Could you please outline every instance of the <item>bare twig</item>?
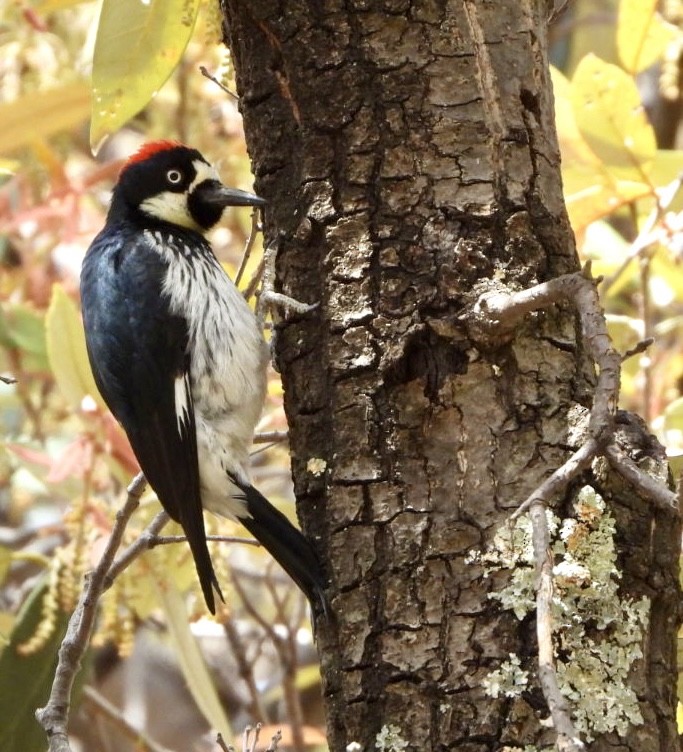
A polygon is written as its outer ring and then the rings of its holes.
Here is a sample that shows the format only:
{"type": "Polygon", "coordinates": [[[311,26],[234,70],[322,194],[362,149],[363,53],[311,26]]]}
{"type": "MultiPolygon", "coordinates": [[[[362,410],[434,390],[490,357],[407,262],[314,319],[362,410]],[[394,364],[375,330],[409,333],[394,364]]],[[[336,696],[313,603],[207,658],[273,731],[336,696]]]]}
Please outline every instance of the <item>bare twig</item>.
{"type": "Polygon", "coordinates": [[[299,694],[295,683],[297,664],[297,655],[295,633],[292,625],[287,618],[285,603],[278,595],[274,583],[269,576],[265,581],[276,608],[274,623],[279,623],[285,627],[287,636],[283,637],[270,621],[265,619],[259,611],[252,603],[241,586],[239,578],[233,576],[233,584],[247,612],[261,627],[275,648],[283,673],[283,678],[282,682],[287,714],[290,719],[292,734],[292,747],[299,752],[303,752],[304,747],[303,728],[304,723],[299,694]]]}
{"type": "Polygon", "coordinates": [[[655,341],[654,337],[649,337],[644,339],[639,342],[633,347],[623,353],[622,358],[622,362],[623,362],[630,358],[640,354],[646,351],[655,341]]]}
{"type": "MultiPolygon", "coordinates": [[[[255,727],[249,726],[245,727],[243,735],[243,743],[242,752],[256,752],[256,748],[262,727],[262,723],[257,723],[255,727]]],[[[265,748],[264,752],[276,752],[279,744],[282,738],[282,734],[279,729],[272,737],[270,742],[267,748],[265,748]]]]}
{"type": "MultiPolygon", "coordinates": [[[[643,323],[643,334],[645,339],[653,339],[654,323],[651,297],[650,293],[651,271],[651,255],[643,253],[639,257],[640,277],[640,299],[641,319],[643,323]]],[[[640,359],[640,370],[642,377],[642,386],[640,393],[642,404],[642,417],[649,425],[652,415],[652,360],[649,356],[645,356],[640,359]]]]}
{"type": "Polygon", "coordinates": [[[170,752],[167,747],[161,745],[152,739],[141,730],[134,727],[128,722],[119,709],[98,692],[90,686],[85,686],[83,690],[84,700],[89,704],[94,712],[103,716],[115,726],[125,736],[134,742],[136,750],[143,752],[170,752]]]}
{"type": "Polygon", "coordinates": [[[571,0],[560,0],[557,6],[552,10],[550,15],[548,19],[548,25],[554,24],[558,19],[566,10],[569,6],[571,0]]]}
{"type": "MultiPolygon", "coordinates": [[[[261,546],[260,542],[254,539],[235,536],[211,535],[205,535],[206,541],[243,544],[253,546],[261,546]]],[[[151,537],[148,543],[147,548],[151,549],[157,546],[187,542],[187,537],[184,535],[176,535],[172,536],[155,536],[151,537]]]]}
{"type": "Polygon", "coordinates": [[[289,436],[288,431],[265,431],[255,434],[253,440],[253,444],[271,443],[275,444],[276,443],[287,441],[289,436]]]}
{"type": "Polygon", "coordinates": [[[248,613],[254,620],[265,632],[269,639],[275,642],[280,638],[269,620],[265,619],[260,612],[253,604],[247,595],[239,580],[239,577],[235,577],[236,571],[233,567],[232,571],[233,577],[232,576],[233,585],[245,608],[248,613]]]}
{"type": "Polygon", "coordinates": [[[98,602],[115,555],[121,543],[127,523],[138,505],[146,484],[143,474],[139,474],[129,486],[126,501],[122,509],[118,512],[108,541],[99,563],[87,579],[76,608],[69,621],[66,634],[59,651],[58,663],[48,702],[45,707],[36,710],[36,718],[46,732],[49,742],[49,752],[71,752],[67,730],[71,696],[74,680],[80,668],[82,658],[88,646],[94,625],[98,602]]]}
{"type": "Polygon", "coordinates": [[[511,514],[510,521],[514,521],[523,514],[529,511],[535,505],[548,503],[565,489],[570,482],[589,466],[598,453],[599,445],[595,439],[589,439],[559,468],[533,491],[531,495],[511,514]]]}
{"type": "Polygon", "coordinates": [[[591,277],[590,263],[587,263],[581,272],[562,276],[519,292],[511,293],[499,291],[482,295],[473,308],[461,316],[467,321],[473,337],[493,338],[503,336],[515,329],[522,318],[531,312],[558,302],[569,301],[575,305],[580,317],[582,332],[589,352],[599,370],[598,382],[595,389],[589,425],[589,433],[602,445],[612,438],[613,417],[616,410],[620,381],[621,356],[612,347],[596,288],[597,281],[591,277]]]}
{"type": "Polygon", "coordinates": [[[604,448],[604,454],[613,469],[617,472],[637,490],[640,494],[660,508],[666,511],[678,513],[680,511],[678,495],[663,484],[642,470],[625,454],[617,448],[613,443],[604,448]]]}
{"type": "Polygon", "coordinates": [[[557,736],[556,742],[559,752],[581,752],[585,747],[571,719],[571,709],[558,684],[554,658],[552,614],[553,576],[553,563],[550,548],[550,536],[544,503],[537,502],[532,505],[529,511],[533,531],[532,536],[536,569],[536,600],[539,679],[543,693],[549,708],[557,736]]]}
{"type": "Polygon", "coordinates": [[[275,752],[278,748],[279,743],[282,738],[282,732],[278,729],[275,734],[271,737],[271,741],[267,748],[263,752],[275,752]]]}
{"type": "Polygon", "coordinates": [[[253,727],[249,725],[245,727],[243,735],[243,752],[255,752],[256,747],[262,726],[259,722],[253,727]],[[250,738],[252,733],[253,731],[253,739],[250,738]]]}
{"type": "Polygon", "coordinates": [[[676,197],[683,184],[683,173],[659,191],[653,192],[657,199],[656,204],[647,218],[638,236],[632,243],[628,253],[620,267],[602,283],[601,294],[604,295],[623,273],[630,263],[648,248],[659,240],[657,234],[654,230],[668,208],[676,197]]]}
{"type": "Polygon", "coordinates": [[[263,723],[269,720],[258,689],[254,675],[253,666],[247,659],[247,652],[244,647],[240,636],[229,614],[226,614],[226,617],[222,619],[222,624],[233,654],[237,663],[239,674],[247,687],[250,698],[250,702],[249,709],[252,717],[263,723]]]}
{"type": "Polygon", "coordinates": [[[229,89],[221,82],[218,79],[208,72],[208,69],[204,66],[200,64],[199,69],[201,74],[206,78],[214,83],[222,90],[230,96],[237,101],[239,101],[239,97],[229,89]]]}
{"type": "MultiPolygon", "coordinates": [[[[274,645],[283,670],[282,687],[292,734],[292,748],[298,752],[304,752],[305,746],[303,731],[304,719],[300,695],[296,685],[296,676],[298,665],[298,648],[296,636],[297,629],[303,617],[303,609],[294,617],[287,612],[287,601],[294,591],[288,587],[285,599],[281,598],[274,583],[270,577],[266,577],[265,584],[276,607],[275,621],[285,626],[285,636],[276,633],[277,637],[274,641],[274,645]]],[[[300,604],[304,599],[300,597],[300,604]]]]}
{"type": "Polygon", "coordinates": [[[245,299],[249,300],[256,292],[261,281],[265,266],[265,260],[262,258],[248,283],[243,293],[245,299]]]}
{"type": "Polygon", "coordinates": [[[151,548],[151,542],[155,539],[157,535],[170,519],[166,512],[161,510],[153,519],[147,527],[133,543],[126,548],[123,552],[113,563],[107,573],[104,588],[105,590],[112,586],[114,581],[132,562],[145,551],[151,548]]]}
{"type": "Polygon", "coordinates": [[[261,228],[259,221],[260,213],[260,209],[256,206],[251,213],[251,225],[250,230],[240,264],[234,280],[235,286],[239,287],[241,281],[252,252],[256,237],[261,228]]]}
{"type": "Polygon", "coordinates": [[[221,733],[217,733],[216,742],[221,750],[224,752],[235,752],[233,746],[229,745],[225,742],[221,733]]]}

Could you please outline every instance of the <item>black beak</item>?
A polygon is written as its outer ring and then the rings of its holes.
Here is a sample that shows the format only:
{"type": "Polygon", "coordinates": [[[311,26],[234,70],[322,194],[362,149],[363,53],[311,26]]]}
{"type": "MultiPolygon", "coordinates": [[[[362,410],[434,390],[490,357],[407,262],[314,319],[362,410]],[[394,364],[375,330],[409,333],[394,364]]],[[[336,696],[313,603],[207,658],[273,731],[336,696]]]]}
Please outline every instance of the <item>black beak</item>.
{"type": "Polygon", "coordinates": [[[260,197],[254,194],[236,189],[226,187],[219,182],[214,180],[206,180],[200,184],[194,189],[193,194],[198,202],[217,207],[224,208],[230,206],[265,206],[267,202],[260,197]]]}
{"type": "Polygon", "coordinates": [[[236,189],[226,187],[216,180],[206,180],[195,187],[188,197],[188,209],[195,222],[204,230],[208,230],[220,221],[224,210],[230,206],[252,206],[263,207],[268,203],[257,195],[236,189]]]}

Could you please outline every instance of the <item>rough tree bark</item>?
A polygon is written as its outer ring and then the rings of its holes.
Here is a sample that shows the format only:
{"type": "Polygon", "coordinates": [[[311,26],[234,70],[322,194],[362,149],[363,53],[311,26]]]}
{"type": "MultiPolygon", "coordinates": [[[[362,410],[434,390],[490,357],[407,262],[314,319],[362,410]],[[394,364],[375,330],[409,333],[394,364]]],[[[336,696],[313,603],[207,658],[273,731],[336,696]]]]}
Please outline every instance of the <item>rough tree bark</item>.
{"type": "MultiPolygon", "coordinates": [[[[277,245],[277,280],[282,291],[302,301],[321,303],[317,313],[280,323],[276,351],[284,383],[298,510],[304,531],[313,538],[331,579],[332,619],[317,622],[331,750],[366,749],[482,751],[552,744],[553,732],[539,723],[548,711],[535,683],[520,699],[486,696],[481,681],[514,652],[534,670],[535,634],[532,615],[521,621],[488,596],[502,583],[467,555],[486,546],[522,500],[569,456],[570,411],[577,405],[590,406],[594,378],[570,306],[550,308],[527,319],[511,340],[486,348],[471,340],[458,314],[492,285],[518,290],[579,268],[563,202],[546,47],[547,4],[538,0],[503,3],[496,0],[291,0],[222,0],[258,193],[267,198],[266,241],[277,245]]],[[[582,482],[599,485],[616,519],[622,593],[652,598],[645,656],[631,672],[645,722],[622,735],[598,734],[590,749],[653,752],[675,749],[675,644],[679,524],[627,489],[588,472],[582,482]]],[[[569,495],[556,501],[560,515],[570,511],[569,495]]]]}

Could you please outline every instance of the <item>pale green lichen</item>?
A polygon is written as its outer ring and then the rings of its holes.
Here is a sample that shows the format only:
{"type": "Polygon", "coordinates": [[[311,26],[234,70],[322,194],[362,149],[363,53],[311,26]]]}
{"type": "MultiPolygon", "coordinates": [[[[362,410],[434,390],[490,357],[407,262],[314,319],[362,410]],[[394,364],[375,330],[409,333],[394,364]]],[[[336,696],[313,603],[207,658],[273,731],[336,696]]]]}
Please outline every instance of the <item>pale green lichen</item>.
{"type": "Polygon", "coordinates": [[[375,743],[377,752],[401,752],[408,747],[408,742],[402,738],[400,728],[392,724],[384,725],[376,737],[375,743]]]}
{"type": "Polygon", "coordinates": [[[483,681],[483,686],[487,694],[492,697],[496,698],[502,695],[512,698],[521,695],[523,691],[527,689],[529,677],[528,672],[522,669],[519,657],[511,653],[508,661],[503,662],[498,670],[491,671],[483,681]]]}
{"type": "MultiPolygon", "coordinates": [[[[584,487],[578,494],[575,504],[575,517],[562,520],[547,512],[553,543],[555,587],[553,606],[553,624],[557,658],[556,668],[561,690],[570,701],[576,726],[590,742],[595,735],[612,731],[624,735],[629,726],[643,723],[636,695],[627,682],[633,663],[642,656],[642,641],[648,625],[649,599],[644,597],[637,601],[619,598],[618,589],[619,572],[616,566],[616,551],[614,543],[615,523],[602,498],[590,487],[584,487]]],[[[508,584],[502,591],[490,594],[505,608],[512,610],[520,620],[535,608],[535,572],[530,520],[525,517],[500,529],[490,550],[471,556],[488,568],[488,573],[503,569],[512,569],[508,584]]],[[[521,683],[522,670],[519,661],[511,658],[490,674],[484,682],[487,693],[494,697],[515,690],[520,693],[527,687],[521,683]]]]}

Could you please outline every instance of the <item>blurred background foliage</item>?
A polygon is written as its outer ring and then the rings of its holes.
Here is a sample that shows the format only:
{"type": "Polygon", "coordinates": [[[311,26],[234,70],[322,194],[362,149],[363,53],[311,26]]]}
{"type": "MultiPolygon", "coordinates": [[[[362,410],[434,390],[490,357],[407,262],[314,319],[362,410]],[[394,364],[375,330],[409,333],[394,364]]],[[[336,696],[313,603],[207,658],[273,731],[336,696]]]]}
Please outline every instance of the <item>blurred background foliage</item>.
{"type": "MultiPolygon", "coordinates": [[[[97,558],[137,465],[126,439],[97,396],[86,360],[78,303],[78,274],[85,250],[104,222],[110,188],[124,159],[146,140],[171,137],[193,145],[215,164],[228,184],[250,189],[251,179],[236,99],[221,87],[234,91],[229,53],[220,45],[220,14],[215,0],[0,0],[0,372],[17,383],[0,383],[0,713],[0,747],[4,752],[42,750],[46,745],[32,713],[46,698],[57,647],[86,572],[97,558]],[[217,78],[212,81],[199,71],[202,65],[217,78]]],[[[564,7],[551,24],[553,71],[566,200],[581,255],[603,279],[601,291],[615,345],[624,353],[652,338],[654,343],[624,362],[621,406],[640,413],[668,450],[677,471],[683,454],[683,328],[681,92],[682,2],[670,0],[575,0],[564,7]]],[[[249,722],[277,723],[285,732],[288,748],[321,747],[323,724],[312,638],[304,600],[256,547],[218,541],[211,547],[228,602],[215,620],[207,618],[188,549],[183,545],[160,545],[147,552],[118,578],[104,597],[73,731],[85,750],[213,749],[209,727],[230,735],[249,722]]],[[[254,457],[255,484],[293,517],[286,444],[259,445],[254,457]]],[[[235,209],[211,238],[220,258],[233,277],[253,225],[248,212],[235,209]]],[[[278,376],[273,372],[261,430],[268,438],[286,431],[278,376]]],[[[160,508],[149,493],[127,531],[124,546],[136,539],[160,508]]],[[[227,522],[206,517],[210,533],[243,536],[227,522]]],[[[255,271],[261,252],[259,236],[244,280],[255,271]]]]}

